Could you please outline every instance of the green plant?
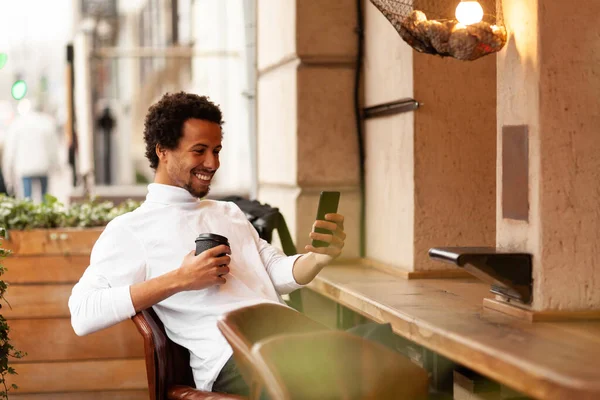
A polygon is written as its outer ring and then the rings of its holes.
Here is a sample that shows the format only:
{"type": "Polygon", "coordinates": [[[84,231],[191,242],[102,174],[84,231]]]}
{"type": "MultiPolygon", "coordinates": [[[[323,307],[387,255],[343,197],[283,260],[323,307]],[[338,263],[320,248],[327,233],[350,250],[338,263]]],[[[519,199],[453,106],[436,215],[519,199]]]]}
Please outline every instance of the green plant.
{"type": "MultiPolygon", "coordinates": [[[[16,374],[16,370],[9,365],[9,359],[11,358],[20,359],[26,354],[14,348],[9,337],[10,329],[5,318],[0,314],[0,392],[0,399],[7,399],[9,390],[18,388],[15,384],[7,385],[6,380],[7,375],[12,375],[16,374]]],[[[2,264],[2,260],[10,254],[11,252],[1,247],[2,243],[1,239],[4,238],[4,230],[0,227],[0,276],[4,274],[6,270],[2,264]]],[[[10,308],[10,305],[4,296],[7,289],[7,283],[0,279],[0,300],[4,301],[10,308]]],[[[0,309],[2,305],[0,302],[0,309]]]]}
{"type": "Polygon", "coordinates": [[[53,196],[47,195],[42,203],[36,204],[29,199],[19,200],[0,194],[0,226],[8,230],[43,229],[74,227],[89,227],[104,226],[111,220],[120,215],[133,210],[141,204],[132,200],[128,200],[116,206],[110,201],[99,201],[92,199],[66,207],[53,196]]]}

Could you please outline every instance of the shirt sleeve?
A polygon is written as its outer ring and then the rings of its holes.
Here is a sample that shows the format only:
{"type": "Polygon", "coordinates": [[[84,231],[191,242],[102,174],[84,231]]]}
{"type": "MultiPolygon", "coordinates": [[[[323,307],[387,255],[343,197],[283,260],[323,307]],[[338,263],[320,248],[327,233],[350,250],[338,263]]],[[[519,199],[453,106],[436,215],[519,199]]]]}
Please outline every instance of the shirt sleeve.
{"type": "Polygon", "coordinates": [[[130,294],[130,285],[144,281],[146,272],[145,252],[138,238],[124,226],[119,226],[113,222],[109,223],[93,247],[90,260],[90,264],[78,283],[74,286],[68,303],[71,315],[71,323],[76,334],[82,336],[109,327],[133,316],[135,311],[130,294]]]}
{"type": "MultiPolygon", "coordinates": [[[[256,233],[258,250],[261,258],[268,274],[277,292],[281,295],[289,293],[304,286],[297,283],[293,275],[293,268],[295,261],[302,255],[299,254],[291,256],[287,256],[279,249],[262,239],[258,238],[258,233],[256,233]]],[[[255,229],[251,226],[253,230],[255,229]]]]}

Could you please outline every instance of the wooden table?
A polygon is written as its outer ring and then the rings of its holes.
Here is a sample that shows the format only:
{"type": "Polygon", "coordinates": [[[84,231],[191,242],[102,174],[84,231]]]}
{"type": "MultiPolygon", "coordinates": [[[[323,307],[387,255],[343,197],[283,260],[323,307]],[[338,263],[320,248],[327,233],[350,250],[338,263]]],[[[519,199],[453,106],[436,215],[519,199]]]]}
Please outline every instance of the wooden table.
{"type": "Polygon", "coordinates": [[[482,298],[491,296],[488,286],[473,279],[437,279],[405,280],[369,267],[354,265],[326,267],[308,287],[313,290],[377,322],[389,322],[396,333],[477,372],[535,398],[546,399],[600,399],[600,321],[532,323],[482,308],[482,298]]]}

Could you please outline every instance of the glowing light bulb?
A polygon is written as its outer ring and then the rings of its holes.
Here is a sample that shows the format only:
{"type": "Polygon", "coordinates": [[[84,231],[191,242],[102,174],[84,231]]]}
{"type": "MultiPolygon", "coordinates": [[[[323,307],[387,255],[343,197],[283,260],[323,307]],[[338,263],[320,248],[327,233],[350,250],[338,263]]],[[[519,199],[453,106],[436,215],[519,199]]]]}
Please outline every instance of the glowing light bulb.
{"type": "Polygon", "coordinates": [[[455,14],[457,19],[461,24],[465,25],[469,25],[477,23],[481,21],[483,17],[483,10],[479,2],[475,1],[461,1],[457,6],[455,14]]]}

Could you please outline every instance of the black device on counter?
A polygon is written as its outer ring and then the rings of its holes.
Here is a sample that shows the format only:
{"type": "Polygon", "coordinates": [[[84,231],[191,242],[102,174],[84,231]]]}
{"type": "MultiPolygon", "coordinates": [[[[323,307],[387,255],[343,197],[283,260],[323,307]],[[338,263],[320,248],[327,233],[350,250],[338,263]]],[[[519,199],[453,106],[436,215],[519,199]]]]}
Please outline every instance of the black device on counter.
{"type": "MultiPolygon", "coordinates": [[[[340,192],[334,191],[323,191],[320,195],[317,213],[316,220],[325,220],[325,215],[331,213],[337,213],[338,206],[340,197],[340,192]]],[[[328,243],[323,241],[317,240],[312,240],[312,247],[328,247],[328,243]]],[[[327,234],[331,234],[333,233],[329,230],[321,228],[315,228],[314,232],[320,233],[327,234]]]]}

